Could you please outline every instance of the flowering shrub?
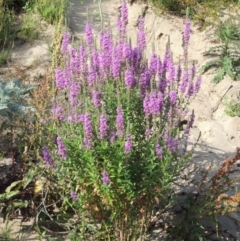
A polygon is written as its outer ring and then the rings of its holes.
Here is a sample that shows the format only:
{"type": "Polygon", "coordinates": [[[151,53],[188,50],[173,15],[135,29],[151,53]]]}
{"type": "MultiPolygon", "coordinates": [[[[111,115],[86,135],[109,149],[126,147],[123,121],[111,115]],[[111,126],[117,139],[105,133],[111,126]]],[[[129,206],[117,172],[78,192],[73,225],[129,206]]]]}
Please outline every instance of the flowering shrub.
{"type": "MultiPolygon", "coordinates": [[[[65,91],[66,102],[60,101],[57,97],[53,101],[53,107],[52,116],[54,121],[51,130],[57,134],[56,142],[59,161],[53,162],[46,146],[43,150],[48,167],[52,168],[60,185],[64,185],[65,193],[64,204],[73,209],[79,216],[82,221],[82,225],[89,223],[98,224],[98,235],[101,228],[101,237],[110,240],[135,240],[142,237],[146,231],[147,225],[155,206],[163,204],[164,196],[171,183],[177,176],[190,153],[187,149],[188,139],[194,120],[194,112],[190,113],[186,108],[189,101],[199,90],[201,81],[200,76],[195,82],[195,66],[187,67],[187,51],[190,34],[190,21],[187,19],[184,34],[184,61],[183,66],[174,64],[171,58],[171,52],[168,46],[163,61],[153,52],[149,64],[143,56],[146,45],[146,39],[144,31],[144,19],[139,19],[138,30],[138,44],[133,48],[127,41],[126,30],[128,11],[127,6],[123,2],[117,26],[119,30],[118,40],[114,41],[110,32],[100,32],[100,43],[98,48],[90,25],[86,25],[86,41],[78,47],[69,46],[69,33],[64,34],[61,49],[65,59],[65,68],[55,70],[56,82],[59,95],[65,91]],[[188,123],[183,131],[180,126],[182,118],[189,118],[188,123]]],[[[86,228],[80,227],[82,240],[87,235],[86,228]]]]}

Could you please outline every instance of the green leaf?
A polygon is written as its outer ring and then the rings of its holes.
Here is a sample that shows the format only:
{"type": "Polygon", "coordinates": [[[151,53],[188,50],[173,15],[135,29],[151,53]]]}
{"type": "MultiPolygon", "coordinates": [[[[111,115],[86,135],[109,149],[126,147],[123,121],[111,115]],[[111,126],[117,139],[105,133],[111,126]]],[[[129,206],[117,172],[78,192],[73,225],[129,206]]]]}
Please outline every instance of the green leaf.
{"type": "Polygon", "coordinates": [[[203,74],[209,70],[209,69],[214,68],[212,67],[219,68],[221,65],[221,61],[219,60],[212,60],[208,62],[206,64],[200,68],[199,72],[202,74],[203,74]]]}
{"type": "Polygon", "coordinates": [[[225,73],[225,72],[224,68],[220,68],[222,69],[219,69],[217,73],[213,79],[214,84],[215,83],[218,83],[222,80],[225,73]]]}
{"type": "Polygon", "coordinates": [[[22,183],[24,190],[33,179],[36,173],[35,174],[35,170],[31,169],[30,169],[25,177],[23,178],[22,183]]]}
{"type": "Polygon", "coordinates": [[[232,59],[227,56],[225,56],[223,60],[223,66],[225,71],[228,75],[230,78],[234,80],[235,78],[235,73],[234,75],[233,70],[232,59]]]}
{"type": "Polygon", "coordinates": [[[12,183],[11,184],[11,185],[7,187],[5,192],[7,193],[11,192],[12,188],[16,187],[18,190],[22,185],[22,180],[18,181],[16,181],[12,183]]]}
{"type": "Polygon", "coordinates": [[[19,193],[19,190],[14,190],[16,191],[7,192],[9,193],[0,194],[0,200],[6,200],[7,198],[7,200],[16,195],[19,193]]]}

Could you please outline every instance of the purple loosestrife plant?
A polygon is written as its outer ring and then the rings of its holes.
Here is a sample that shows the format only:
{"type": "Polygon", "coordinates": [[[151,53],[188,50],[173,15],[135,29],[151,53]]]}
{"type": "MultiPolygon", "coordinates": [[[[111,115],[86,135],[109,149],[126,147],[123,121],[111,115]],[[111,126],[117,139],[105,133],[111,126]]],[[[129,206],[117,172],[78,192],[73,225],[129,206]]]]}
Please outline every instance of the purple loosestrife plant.
{"type": "MultiPolygon", "coordinates": [[[[68,46],[69,51],[63,51],[65,63],[63,68],[55,70],[56,86],[60,91],[64,91],[69,98],[65,101],[61,99],[61,108],[55,101],[53,107],[54,116],[51,131],[57,134],[58,153],[63,160],[59,162],[55,175],[60,186],[69,194],[67,198],[74,200],[76,196],[71,190],[77,190],[77,198],[82,202],[74,202],[72,207],[78,216],[86,215],[91,222],[96,225],[104,222],[101,231],[103,240],[109,233],[116,234],[115,240],[122,235],[136,241],[132,234],[141,237],[140,230],[144,230],[148,222],[157,199],[161,196],[163,200],[158,201],[163,203],[169,187],[189,157],[186,146],[190,131],[193,125],[194,117],[187,108],[191,100],[200,89],[201,79],[197,74],[194,66],[188,67],[186,63],[188,56],[187,52],[190,41],[190,20],[186,21],[183,39],[185,61],[175,65],[171,58],[172,54],[169,45],[162,61],[154,52],[149,61],[145,59],[146,38],[144,31],[144,19],[139,19],[138,30],[138,41],[137,46],[131,46],[127,41],[126,35],[127,17],[127,4],[123,2],[118,23],[119,34],[115,40],[109,30],[101,32],[98,38],[93,36],[90,24],[86,25],[86,40],[78,47],[68,46]],[[185,129],[178,126],[183,116],[190,121],[185,129]]],[[[81,232],[83,236],[86,240],[88,233],[81,232]]]]}

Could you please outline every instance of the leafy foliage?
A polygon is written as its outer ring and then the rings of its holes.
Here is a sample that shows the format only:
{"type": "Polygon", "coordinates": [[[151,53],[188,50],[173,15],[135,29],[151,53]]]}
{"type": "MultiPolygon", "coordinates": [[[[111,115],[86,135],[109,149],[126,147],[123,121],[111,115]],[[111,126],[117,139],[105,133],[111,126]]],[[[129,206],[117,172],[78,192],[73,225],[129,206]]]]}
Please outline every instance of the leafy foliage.
{"type": "Polygon", "coordinates": [[[201,67],[200,71],[203,73],[207,72],[209,69],[214,68],[218,70],[213,79],[213,82],[218,83],[222,80],[225,75],[228,75],[231,79],[235,80],[240,77],[240,44],[239,46],[240,33],[235,22],[232,20],[226,20],[225,22],[221,22],[217,29],[215,33],[220,40],[224,43],[219,45],[210,48],[210,49],[203,53],[206,56],[212,57],[212,60],[208,61],[205,65],[201,67]]]}
{"type": "Polygon", "coordinates": [[[236,116],[240,116],[240,104],[239,100],[229,100],[231,101],[226,101],[225,103],[226,107],[225,112],[226,114],[232,117],[236,116]]]}
{"type": "Polygon", "coordinates": [[[21,117],[27,117],[28,110],[29,111],[35,111],[35,109],[28,104],[26,100],[29,96],[29,91],[35,88],[35,84],[30,84],[25,86],[24,87],[19,79],[12,79],[7,82],[3,79],[0,79],[0,115],[4,117],[6,117],[11,121],[13,120],[14,116],[21,117]]]}

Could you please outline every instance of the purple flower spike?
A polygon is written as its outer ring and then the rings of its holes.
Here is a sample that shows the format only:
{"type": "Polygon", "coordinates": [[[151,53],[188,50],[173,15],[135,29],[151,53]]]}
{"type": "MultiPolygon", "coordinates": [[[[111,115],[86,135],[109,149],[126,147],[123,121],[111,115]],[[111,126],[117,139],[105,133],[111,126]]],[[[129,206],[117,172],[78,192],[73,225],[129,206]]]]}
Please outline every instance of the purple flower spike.
{"type": "Polygon", "coordinates": [[[92,28],[90,24],[86,24],[85,31],[86,41],[89,46],[92,46],[93,42],[93,39],[92,28]]]}
{"type": "Polygon", "coordinates": [[[106,185],[110,184],[110,180],[109,175],[107,171],[103,171],[102,174],[102,181],[104,185],[106,185]]]}
{"type": "Polygon", "coordinates": [[[168,64],[168,70],[169,72],[168,76],[168,80],[171,84],[172,83],[175,77],[175,68],[174,63],[170,60],[168,64]]]}
{"type": "Polygon", "coordinates": [[[99,125],[99,129],[100,133],[99,138],[100,140],[104,139],[107,135],[108,126],[107,125],[107,121],[106,114],[101,114],[100,116],[99,125]]]}
{"type": "Polygon", "coordinates": [[[171,152],[175,152],[177,149],[179,144],[177,140],[174,138],[170,136],[166,139],[165,143],[167,147],[167,149],[171,152]]]}
{"type": "Polygon", "coordinates": [[[126,59],[130,58],[131,54],[131,49],[130,44],[126,43],[124,43],[123,46],[123,55],[124,59],[126,59]]]}
{"type": "Polygon", "coordinates": [[[124,129],[124,119],[123,112],[122,108],[117,108],[117,115],[116,119],[117,127],[117,136],[120,138],[122,138],[124,129]]]}
{"type": "Polygon", "coordinates": [[[71,197],[73,201],[78,201],[78,197],[76,192],[75,191],[71,191],[70,194],[71,197]]]}
{"type": "Polygon", "coordinates": [[[160,145],[161,144],[156,144],[155,149],[156,155],[160,158],[162,158],[162,153],[163,155],[162,150],[162,149],[160,145]]]}
{"type": "Polygon", "coordinates": [[[87,149],[91,149],[92,145],[92,140],[93,136],[92,131],[92,126],[90,114],[86,113],[84,116],[84,133],[85,131],[84,140],[84,144],[85,144],[87,149]]]}
{"type": "Polygon", "coordinates": [[[71,106],[73,106],[77,105],[79,101],[78,102],[78,98],[77,98],[80,91],[80,86],[79,82],[76,82],[76,81],[72,83],[70,89],[69,98],[71,106]]]}
{"type": "Polygon", "coordinates": [[[189,79],[189,73],[187,72],[185,72],[183,76],[183,79],[180,83],[179,88],[181,89],[179,89],[182,94],[185,92],[188,85],[189,79]]]}
{"type": "Polygon", "coordinates": [[[114,144],[116,137],[116,131],[111,131],[110,134],[109,140],[112,146],[114,144]]]}
{"type": "Polygon", "coordinates": [[[190,97],[194,95],[194,83],[192,81],[189,83],[188,92],[187,93],[188,97],[190,97]]]}
{"type": "Polygon", "coordinates": [[[59,136],[58,135],[57,140],[58,152],[62,159],[65,160],[67,158],[67,154],[65,146],[61,137],[59,136]]]}
{"type": "Polygon", "coordinates": [[[64,121],[65,118],[64,111],[63,107],[59,106],[55,106],[52,110],[52,113],[53,119],[57,119],[61,121],[64,121]]]}
{"type": "Polygon", "coordinates": [[[124,2],[123,1],[121,8],[121,20],[125,27],[128,23],[128,11],[127,4],[124,2]]]}
{"type": "Polygon", "coordinates": [[[120,66],[121,68],[120,56],[117,56],[119,55],[115,52],[114,54],[113,52],[112,61],[112,75],[114,78],[118,78],[120,74],[120,66]]]}
{"type": "Polygon", "coordinates": [[[95,108],[97,108],[101,106],[101,99],[102,95],[101,92],[94,90],[92,92],[92,101],[95,108]]]}
{"type": "Polygon", "coordinates": [[[190,19],[186,19],[185,24],[185,26],[183,36],[183,44],[186,46],[190,45],[189,44],[190,36],[191,28],[190,30],[191,24],[191,23],[190,19]]]}
{"type": "Polygon", "coordinates": [[[144,18],[140,18],[139,20],[138,27],[138,45],[140,49],[144,49],[146,46],[146,38],[144,30],[144,18]]]}
{"type": "Polygon", "coordinates": [[[177,101],[177,95],[175,91],[173,90],[172,89],[169,93],[169,97],[171,105],[175,105],[177,101]]]}
{"type": "Polygon", "coordinates": [[[158,58],[156,54],[157,53],[153,53],[151,57],[150,63],[150,67],[149,68],[152,73],[152,74],[156,74],[158,70],[158,58]]]}
{"type": "Polygon", "coordinates": [[[132,70],[131,69],[127,69],[125,72],[125,83],[126,87],[130,89],[134,87],[136,84],[136,80],[132,70]]]}
{"type": "Polygon", "coordinates": [[[59,88],[64,89],[65,87],[65,79],[64,70],[56,69],[55,68],[55,72],[56,86],[59,88]]]}
{"type": "Polygon", "coordinates": [[[56,169],[55,168],[53,164],[53,161],[49,152],[47,148],[44,146],[42,149],[43,158],[45,161],[46,162],[46,166],[52,169],[56,169]]]}
{"type": "Polygon", "coordinates": [[[67,54],[68,50],[68,45],[70,40],[70,36],[69,32],[65,32],[63,35],[61,47],[61,53],[63,54],[67,54]]]}
{"type": "Polygon", "coordinates": [[[131,152],[132,146],[132,139],[130,134],[128,134],[126,139],[125,146],[125,153],[128,154],[131,152]]]}
{"type": "Polygon", "coordinates": [[[202,80],[201,76],[199,76],[195,84],[195,91],[194,89],[195,94],[199,92],[201,86],[202,80]]]}

